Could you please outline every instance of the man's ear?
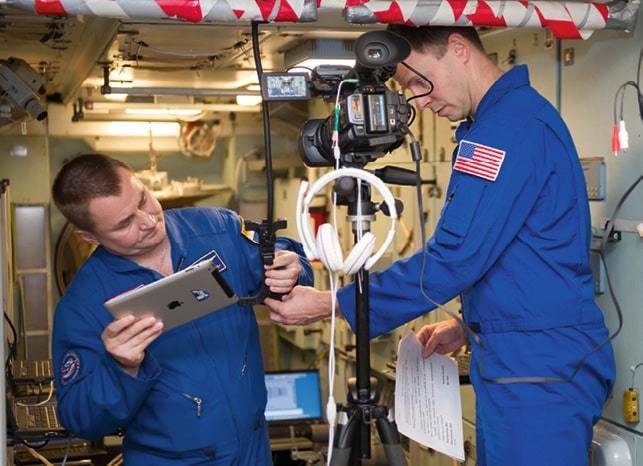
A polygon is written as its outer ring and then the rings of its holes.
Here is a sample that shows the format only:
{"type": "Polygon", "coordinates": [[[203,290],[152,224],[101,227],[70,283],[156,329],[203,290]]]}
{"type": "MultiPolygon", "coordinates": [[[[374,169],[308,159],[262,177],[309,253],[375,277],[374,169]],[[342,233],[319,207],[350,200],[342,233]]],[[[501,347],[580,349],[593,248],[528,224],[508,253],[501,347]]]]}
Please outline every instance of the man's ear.
{"type": "Polygon", "coordinates": [[[99,245],[99,241],[97,239],[91,232],[84,230],[79,229],[75,229],[73,233],[79,238],[84,241],[91,244],[95,245],[99,245]]]}
{"type": "Polygon", "coordinates": [[[449,36],[448,42],[448,46],[452,51],[457,59],[463,63],[467,63],[469,61],[471,54],[471,44],[461,35],[457,33],[454,33],[449,36]]]}

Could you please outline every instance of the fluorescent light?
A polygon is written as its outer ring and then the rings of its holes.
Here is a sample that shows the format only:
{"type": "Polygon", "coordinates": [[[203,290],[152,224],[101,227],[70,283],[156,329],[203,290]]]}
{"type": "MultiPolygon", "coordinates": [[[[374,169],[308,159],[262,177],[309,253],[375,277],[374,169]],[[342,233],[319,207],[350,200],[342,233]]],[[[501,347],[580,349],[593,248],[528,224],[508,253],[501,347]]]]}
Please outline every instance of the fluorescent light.
{"type": "Polygon", "coordinates": [[[108,93],[110,94],[105,94],[103,95],[105,99],[112,101],[123,102],[127,99],[128,95],[129,94],[113,93],[108,93]]]}
{"type": "Polygon", "coordinates": [[[355,63],[354,42],[350,40],[336,39],[311,39],[298,42],[294,47],[286,51],[284,55],[284,64],[288,70],[298,66],[305,66],[311,69],[320,65],[342,65],[353,67],[355,63]]]}
{"type": "Polygon", "coordinates": [[[109,75],[110,83],[115,82],[129,82],[129,83],[133,82],[133,72],[131,67],[124,67],[112,70],[109,75]]]}
{"type": "Polygon", "coordinates": [[[202,110],[194,108],[125,108],[125,114],[142,115],[169,116],[195,116],[203,113],[202,110]]]}
{"type": "Polygon", "coordinates": [[[262,98],[261,96],[249,95],[240,95],[236,96],[236,102],[238,105],[247,106],[255,106],[262,102],[262,98]]]}
{"type": "Polygon", "coordinates": [[[301,72],[306,71],[306,68],[313,69],[318,66],[323,65],[338,65],[343,66],[354,67],[356,60],[354,59],[344,59],[322,58],[310,58],[296,64],[289,68],[294,72],[301,72]],[[299,66],[302,69],[298,69],[299,66]]]}
{"type": "Polygon", "coordinates": [[[154,137],[159,136],[178,136],[179,132],[179,124],[174,122],[109,122],[106,133],[109,135],[132,136],[149,136],[151,132],[154,137]]]}

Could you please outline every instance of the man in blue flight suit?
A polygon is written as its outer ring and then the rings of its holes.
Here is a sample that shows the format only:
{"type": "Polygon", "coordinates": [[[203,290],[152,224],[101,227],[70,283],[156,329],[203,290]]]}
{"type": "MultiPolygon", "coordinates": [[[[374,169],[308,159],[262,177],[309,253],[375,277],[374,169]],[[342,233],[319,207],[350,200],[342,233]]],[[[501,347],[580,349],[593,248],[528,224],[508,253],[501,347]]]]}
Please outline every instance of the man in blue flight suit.
{"type": "MultiPolygon", "coordinates": [[[[478,334],[483,346],[472,340],[471,378],[476,392],[477,463],[482,466],[555,466],[586,465],[593,428],[611,391],[615,370],[612,349],[608,343],[590,355],[568,381],[580,361],[609,336],[600,310],[594,303],[592,274],[589,263],[590,228],[588,204],[582,170],[570,135],[558,112],[530,86],[526,66],[517,66],[505,73],[488,58],[474,28],[394,26],[389,28],[408,39],[413,49],[408,59],[397,67],[396,79],[416,96],[419,109],[426,108],[454,122],[466,118],[455,133],[458,144],[453,154],[453,170],[441,216],[433,236],[426,245],[425,270],[423,274],[423,250],[370,277],[371,336],[378,336],[433,309],[419,285],[432,300],[444,303],[461,294],[463,319],[478,334]]],[[[307,323],[330,314],[330,294],[297,286],[282,302],[268,301],[274,321],[291,324],[307,323]]],[[[466,333],[455,319],[423,327],[417,335],[423,346],[423,355],[451,352],[466,343],[466,333]]],[[[354,285],[338,291],[339,308],[354,329],[355,321],[354,285]]]]}
{"type": "MultiPolygon", "coordinates": [[[[162,323],[153,317],[137,319],[130,315],[114,321],[102,303],[125,291],[159,279],[206,258],[211,258],[228,283],[239,296],[253,296],[260,290],[262,274],[259,249],[237,215],[223,208],[196,208],[162,211],[160,204],[123,163],[106,156],[91,154],[75,158],[61,169],[52,188],[55,203],[68,220],[77,227],[77,235],[98,247],[82,267],[57,306],[52,340],[59,415],[63,425],[77,436],[92,439],[122,431],[124,464],[139,465],[191,465],[195,464],[249,466],[272,464],[264,415],[266,392],[257,323],[251,306],[233,305],[162,334],[162,323]]],[[[265,269],[265,282],[273,292],[286,293],[297,283],[311,284],[311,270],[298,243],[280,237],[276,247],[292,251],[277,251],[273,265],[265,269]]]]}

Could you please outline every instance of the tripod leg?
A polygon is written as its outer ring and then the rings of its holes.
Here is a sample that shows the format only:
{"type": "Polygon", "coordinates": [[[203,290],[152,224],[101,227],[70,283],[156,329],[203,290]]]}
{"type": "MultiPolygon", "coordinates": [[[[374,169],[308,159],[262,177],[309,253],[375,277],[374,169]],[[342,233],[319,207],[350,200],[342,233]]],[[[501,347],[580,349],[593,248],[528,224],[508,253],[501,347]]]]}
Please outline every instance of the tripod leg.
{"type": "Polygon", "coordinates": [[[331,466],[349,466],[350,462],[351,452],[355,436],[355,431],[359,424],[359,418],[356,411],[348,412],[343,409],[338,412],[338,418],[337,429],[335,433],[331,462],[331,466]]]}
{"type": "Polygon", "coordinates": [[[402,447],[400,443],[400,439],[396,424],[385,417],[377,417],[377,425],[378,433],[382,442],[388,462],[388,466],[405,466],[407,465],[405,456],[402,447]]]}

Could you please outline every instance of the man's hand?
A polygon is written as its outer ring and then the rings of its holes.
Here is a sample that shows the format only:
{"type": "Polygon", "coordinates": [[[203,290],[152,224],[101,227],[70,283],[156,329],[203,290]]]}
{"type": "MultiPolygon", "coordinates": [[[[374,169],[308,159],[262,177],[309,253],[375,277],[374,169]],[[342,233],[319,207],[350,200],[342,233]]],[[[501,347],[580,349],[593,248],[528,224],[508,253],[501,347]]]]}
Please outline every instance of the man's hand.
{"type": "Polygon", "coordinates": [[[425,359],[435,352],[440,354],[451,353],[467,343],[465,333],[458,321],[454,319],[448,320],[434,324],[423,326],[416,335],[418,339],[423,345],[422,355],[425,359]]]}
{"type": "Polygon", "coordinates": [[[330,316],[331,312],[331,296],[329,291],[318,291],[311,287],[297,286],[287,295],[283,296],[282,301],[278,301],[267,297],[264,302],[271,310],[271,319],[275,322],[290,325],[305,325],[330,316]]]}
{"type": "Polygon", "coordinates": [[[106,327],[101,336],[103,342],[107,351],[119,364],[127,373],[135,377],[144,358],[144,351],[150,343],[156,339],[161,333],[163,328],[163,323],[154,317],[148,317],[138,320],[133,315],[129,315],[114,321],[106,327]]]}
{"type": "Polygon", "coordinates": [[[271,292],[282,294],[286,294],[290,292],[297,283],[302,269],[300,258],[296,253],[289,251],[281,251],[276,251],[272,266],[265,266],[265,282],[271,292]]]}

